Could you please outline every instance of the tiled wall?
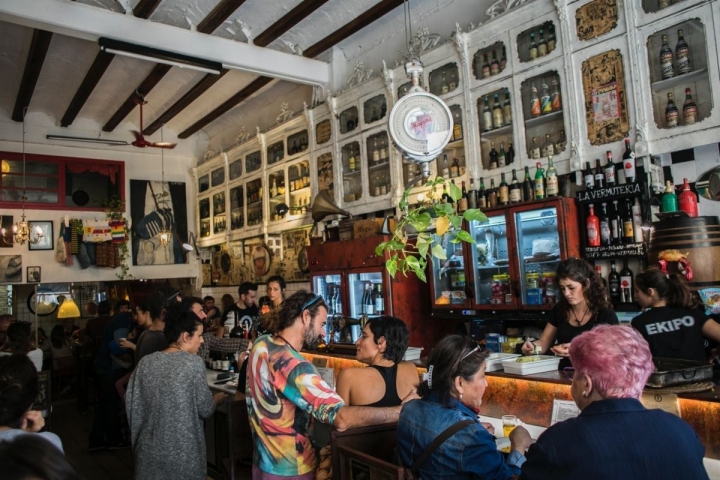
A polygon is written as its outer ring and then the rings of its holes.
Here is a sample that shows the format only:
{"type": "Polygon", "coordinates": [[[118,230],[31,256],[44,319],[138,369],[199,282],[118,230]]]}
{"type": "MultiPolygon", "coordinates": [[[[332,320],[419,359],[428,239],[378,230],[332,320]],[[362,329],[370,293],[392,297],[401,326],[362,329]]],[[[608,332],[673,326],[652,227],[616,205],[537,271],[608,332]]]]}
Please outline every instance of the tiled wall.
{"type": "MultiPolygon", "coordinates": [[[[229,286],[225,287],[203,287],[201,291],[201,298],[209,295],[214,297],[216,305],[219,305],[221,297],[225,294],[231,294],[236,301],[238,298],[238,286],[229,286]]],[[[299,282],[295,283],[288,283],[285,293],[286,298],[299,290],[311,290],[311,286],[309,282],[299,282]]],[[[258,287],[258,299],[266,294],[266,285],[261,283],[258,287]]]]}

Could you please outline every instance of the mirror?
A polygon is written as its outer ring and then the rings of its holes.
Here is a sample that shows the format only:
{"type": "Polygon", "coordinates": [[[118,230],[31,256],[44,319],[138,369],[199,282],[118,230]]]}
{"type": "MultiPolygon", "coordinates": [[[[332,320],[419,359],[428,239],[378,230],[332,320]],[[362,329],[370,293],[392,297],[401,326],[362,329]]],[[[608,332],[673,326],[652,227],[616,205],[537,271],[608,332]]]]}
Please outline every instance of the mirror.
{"type": "Polygon", "coordinates": [[[713,168],[700,175],[695,184],[695,188],[699,196],[711,200],[720,201],[720,165],[713,168]]]}

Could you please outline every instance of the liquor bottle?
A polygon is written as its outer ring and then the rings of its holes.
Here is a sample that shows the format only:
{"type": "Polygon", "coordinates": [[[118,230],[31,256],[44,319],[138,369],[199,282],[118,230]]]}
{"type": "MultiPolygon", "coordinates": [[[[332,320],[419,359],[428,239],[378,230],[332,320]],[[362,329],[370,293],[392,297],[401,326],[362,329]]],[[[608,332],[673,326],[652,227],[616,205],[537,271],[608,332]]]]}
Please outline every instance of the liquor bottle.
{"type": "Polygon", "coordinates": [[[365,308],[365,313],[368,315],[375,315],[374,309],[373,290],[373,284],[369,281],[366,285],[365,308]]]}
{"type": "Polygon", "coordinates": [[[445,184],[443,184],[443,190],[441,199],[441,203],[451,203],[449,193],[448,195],[447,189],[445,184]]]}
{"type": "Polygon", "coordinates": [[[600,226],[600,238],[601,246],[610,246],[612,242],[610,222],[610,218],[608,214],[607,207],[607,203],[603,202],[601,205],[600,218],[599,216],[600,226]]]}
{"type": "Polygon", "coordinates": [[[550,198],[558,196],[559,190],[559,185],[557,173],[553,163],[553,156],[549,154],[548,159],[548,167],[546,173],[546,197],[550,198]]]}
{"type": "Polygon", "coordinates": [[[530,44],[528,54],[529,52],[529,61],[535,60],[537,58],[538,54],[538,49],[537,45],[535,41],[535,37],[534,33],[530,33],[530,44]]]}
{"type": "Polygon", "coordinates": [[[541,107],[540,100],[538,96],[537,88],[532,84],[531,89],[530,108],[532,117],[536,117],[541,115],[541,107]]]}
{"type": "Polygon", "coordinates": [[[609,149],[606,153],[607,158],[607,162],[603,169],[605,178],[605,186],[610,187],[615,186],[617,182],[616,177],[615,165],[612,157],[612,153],[609,149]]]}
{"type": "Polygon", "coordinates": [[[550,134],[546,134],[545,137],[545,141],[542,147],[542,155],[543,157],[547,157],[551,156],[555,154],[554,148],[554,144],[550,138],[550,134]]]}
{"type": "Polygon", "coordinates": [[[479,186],[477,196],[478,208],[482,209],[487,208],[488,204],[487,194],[484,183],[484,177],[480,177],[479,186]]]}
{"type": "Polygon", "coordinates": [[[602,276],[602,268],[600,265],[596,265],[595,268],[596,273],[597,275],[602,281],[607,291],[608,287],[608,283],[606,279],[602,276]]]}
{"type": "Polygon", "coordinates": [[[372,154],[372,165],[374,165],[380,162],[380,151],[378,147],[377,138],[375,138],[374,141],[373,149],[372,154]]]}
{"type": "Polygon", "coordinates": [[[448,164],[447,156],[445,153],[443,156],[443,164],[441,172],[441,176],[446,179],[450,178],[450,170],[448,164]]]}
{"type": "Polygon", "coordinates": [[[482,117],[483,129],[485,132],[489,131],[493,129],[493,118],[492,113],[489,106],[489,96],[485,96],[484,101],[484,105],[482,117]]]}
{"type": "Polygon", "coordinates": [[[594,178],[595,188],[604,188],[605,184],[605,178],[604,169],[601,167],[599,159],[596,159],[596,163],[594,173],[594,178]]]}
{"type": "Polygon", "coordinates": [[[415,177],[415,165],[417,165],[413,163],[409,163],[407,166],[407,179],[406,183],[410,183],[415,177]]]}
{"type": "Polygon", "coordinates": [[[503,111],[504,125],[512,125],[512,112],[510,98],[509,90],[505,90],[505,97],[503,105],[503,111]]]}
{"type": "Polygon", "coordinates": [[[629,244],[634,242],[634,227],[632,211],[632,207],[629,199],[625,199],[625,214],[623,217],[623,234],[622,239],[624,244],[629,244]]]}
{"type": "Polygon", "coordinates": [[[677,107],[674,102],[673,95],[670,91],[667,95],[668,97],[668,101],[667,106],[665,112],[666,128],[673,128],[678,126],[679,122],[679,112],[677,107]]]}
{"type": "Polygon", "coordinates": [[[449,84],[448,82],[449,91],[454,91],[457,87],[457,80],[455,70],[450,70],[449,77],[449,84]]]}
{"type": "Polygon", "coordinates": [[[549,89],[547,84],[544,80],[541,86],[541,96],[540,100],[541,108],[541,114],[547,114],[553,112],[549,89]]]}
{"type": "Polygon", "coordinates": [[[507,62],[506,52],[506,48],[503,44],[500,62],[500,69],[501,71],[504,70],[507,62]]]}
{"type": "Polygon", "coordinates": [[[667,35],[662,35],[662,45],[660,51],[659,60],[660,58],[661,78],[666,79],[671,78],[675,76],[675,72],[673,62],[673,52],[668,44],[668,40],[667,35]]]}
{"type": "Polygon", "coordinates": [[[662,212],[674,212],[678,210],[678,199],[673,186],[670,180],[666,180],[666,187],[661,201],[662,207],[661,205],[662,212]]]}
{"type": "Polygon", "coordinates": [[[625,145],[626,149],[623,154],[622,161],[626,183],[634,183],[636,176],[635,155],[630,146],[630,140],[625,138],[625,145]]]}
{"type": "Polygon", "coordinates": [[[683,30],[679,28],[678,33],[678,39],[675,51],[675,58],[678,76],[692,71],[692,67],[690,55],[690,47],[684,39],[683,30]]]}
{"type": "Polygon", "coordinates": [[[619,303],[621,295],[620,294],[620,276],[616,269],[616,264],[613,259],[611,262],[611,271],[608,278],[609,290],[610,296],[612,303],[619,303]]]}
{"type": "Polygon", "coordinates": [[[459,173],[460,167],[459,162],[457,158],[455,156],[454,158],[450,168],[450,176],[453,177],[457,177],[461,174],[459,173]]]}
{"type": "Polygon", "coordinates": [[[690,87],[685,89],[686,98],[683,107],[683,123],[686,125],[694,124],[697,120],[697,108],[696,104],[691,95],[691,91],[690,87]]]}
{"type": "Polygon", "coordinates": [[[488,61],[488,56],[486,52],[484,55],[483,53],[484,60],[482,66],[482,71],[481,69],[483,79],[488,78],[490,75],[490,65],[488,61]]]}
{"type": "Polygon", "coordinates": [[[382,292],[382,285],[379,283],[375,285],[375,291],[373,299],[374,301],[374,309],[376,315],[382,315],[384,312],[384,300],[382,292]]]}
{"type": "Polygon", "coordinates": [[[564,130],[561,130],[559,136],[558,140],[555,145],[555,153],[559,153],[564,151],[566,146],[566,139],[564,130]]]}
{"type": "Polygon", "coordinates": [[[453,119],[453,141],[463,140],[462,123],[461,116],[459,108],[454,112],[453,119]]]}
{"type": "Polygon", "coordinates": [[[512,178],[509,195],[510,199],[510,203],[518,203],[522,201],[522,189],[516,175],[516,169],[512,169],[512,178]]]}
{"type": "Polygon", "coordinates": [[[635,243],[643,242],[644,238],[642,227],[642,209],[639,198],[635,197],[634,201],[631,208],[633,221],[634,239],[635,243]]]}
{"type": "Polygon", "coordinates": [[[478,208],[478,202],[477,191],[475,188],[474,180],[471,176],[470,181],[470,188],[468,192],[468,208],[473,209],[478,208]]]}
{"type": "Polygon", "coordinates": [[[558,111],[562,109],[562,101],[561,94],[559,88],[559,82],[557,77],[552,80],[551,85],[552,83],[553,90],[551,94],[551,103],[553,111],[558,111]]]}
{"type": "Polygon", "coordinates": [[[468,208],[468,193],[466,189],[465,182],[466,181],[462,181],[461,188],[462,195],[461,197],[458,201],[458,213],[464,213],[468,208]]]}
{"type": "Polygon", "coordinates": [[[498,168],[498,154],[496,150],[495,151],[495,146],[494,142],[491,142],[491,149],[489,154],[490,160],[489,169],[494,169],[498,168]]]}
{"type": "Polygon", "coordinates": [[[627,259],[623,259],[623,268],[620,273],[620,299],[621,303],[633,303],[633,274],[632,270],[628,266],[627,259]]]}
{"type": "Polygon", "coordinates": [[[493,50],[492,53],[492,60],[490,64],[490,75],[492,76],[497,75],[500,71],[500,63],[498,62],[497,55],[495,50],[493,50]]]}
{"type": "Polygon", "coordinates": [[[623,222],[622,217],[620,213],[619,206],[619,202],[614,199],[613,204],[614,210],[611,219],[611,231],[612,241],[613,245],[622,245],[622,236],[623,222]]]}
{"type": "Polygon", "coordinates": [[[535,200],[536,198],[538,200],[546,198],[545,187],[545,176],[540,162],[537,162],[536,167],[536,173],[534,183],[535,200]]]}
{"type": "Polygon", "coordinates": [[[505,177],[505,173],[501,173],[501,181],[499,186],[498,195],[498,201],[500,205],[507,205],[509,202],[509,187],[506,181],[505,177]]]}
{"type": "Polygon", "coordinates": [[[348,167],[350,172],[354,172],[356,169],[356,160],[353,151],[353,147],[351,146],[349,150],[348,167]]]}
{"type": "Polygon", "coordinates": [[[509,165],[513,163],[515,157],[515,153],[514,149],[512,145],[512,140],[511,142],[510,140],[508,149],[506,153],[506,164],[509,165]]]}
{"type": "Polygon", "coordinates": [[[498,153],[498,167],[504,167],[507,163],[507,156],[506,152],[504,148],[504,142],[500,142],[500,149],[498,153]]]}
{"type": "Polygon", "coordinates": [[[589,213],[586,219],[586,225],[588,246],[592,247],[596,247],[600,246],[601,242],[600,237],[600,227],[599,218],[595,215],[594,210],[594,205],[590,203],[589,208],[589,213]]]}
{"type": "Polygon", "coordinates": [[[586,189],[590,190],[594,189],[595,185],[594,178],[594,174],[590,167],[590,163],[586,161],[586,168],[583,172],[583,176],[586,189]]]}
{"type": "Polygon", "coordinates": [[[499,128],[504,125],[503,114],[503,110],[501,105],[499,101],[499,96],[496,92],[494,95],[494,103],[492,112],[493,120],[493,128],[499,128]]]}
{"type": "Polygon", "coordinates": [[[556,42],[555,29],[554,24],[551,23],[549,27],[548,28],[548,42],[547,40],[548,48],[548,53],[552,52],[554,50],[556,46],[556,42]]]}
{"type": "Polygon", "coordinates": [[[488,192],[488,208],[492,208],[496,206],[497,204],[497,189],[495,188],[494,179],[491,179],[490,186],[490,188],[488,192]]]}
{"type": "Polygon", "coordinates": [[[684,178],[683,187],[678,199],[679,209],[686,212],[690,217],[698,217],[698,209],[697,198],[694,192],[690,188],[687,178],[684,178]]]}
{"type": "Polygon", "coordinates": [[[528,155],[530,159],[537,160],[541,158],[541,151],[539,145],[537,144],[536,137],[532,137],[532,143],[529,150],[528,155]]]}
{"type": "Polygon", "coordinates": [[[447,79],[446,72],[442,71],[441,82],[441,94],[445,94],[449,92],[449,86],[447,82],[447,79]]]}
{"type": "Polygon", "coordinates": [[[548,51],[548,49],[546,41],[544,37],[544,30],[541,28],[539,31],[539,39],[537,48],[538,50],[537,55],[538,53],[538,57],[541,57],[547,55],[548,51]]]}
{"type": "Polygon", "coordinates": [[[534,184],[530,176],[529,167],[525,165],[525,175],[522,187],[523,199],[525,202],[534,200],[534,184]]]}
{"type": "Polygon", "coordinates": [[[275,177],[273,177],[271,186],[270,193],[271,197],[273,197],[277,196],[277,189],[275,177]]]}

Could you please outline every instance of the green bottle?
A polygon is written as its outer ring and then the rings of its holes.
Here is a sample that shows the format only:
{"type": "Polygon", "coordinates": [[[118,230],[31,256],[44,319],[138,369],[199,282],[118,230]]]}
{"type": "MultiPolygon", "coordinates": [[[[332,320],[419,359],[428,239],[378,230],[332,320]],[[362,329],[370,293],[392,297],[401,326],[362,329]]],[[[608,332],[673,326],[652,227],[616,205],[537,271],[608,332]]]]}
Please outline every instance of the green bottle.
{"type": "Polygon", "coordinates": [[[666,187],[665,192],[662,198],[662,212],[674,212],[678,210],[678,198],[673,187],[672,183],[668,180],[666,183],[666,187]]]}
{"type": "Polygon", "coordinates": [[[537,200],[544,199],[546,196],[545,189],[545,176],[540,162],[537,162],[536,167],[536,172],[534,185],[535,191],[535,199],[537,200]]]}

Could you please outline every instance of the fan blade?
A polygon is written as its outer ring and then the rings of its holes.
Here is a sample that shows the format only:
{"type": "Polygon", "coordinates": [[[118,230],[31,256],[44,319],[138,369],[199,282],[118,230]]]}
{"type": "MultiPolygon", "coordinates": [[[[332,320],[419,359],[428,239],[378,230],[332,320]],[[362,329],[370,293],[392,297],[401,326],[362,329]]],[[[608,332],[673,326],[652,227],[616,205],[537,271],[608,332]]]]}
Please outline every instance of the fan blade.
{"type": "Polygon", "coordinates": [[[141,142],[145,142],[144,136],[143,136],[141,132],[137,131],[131,131],[134,135],[136,139],[136,141],[141,142]]]}
{"type": "Polygon", "coordinates": [[[149,143],[149,146],[153,147],[158,148],[172,149],[176,147],[177,144],[173,143],[165,142],[156,142],[152,143],[149,143]]]}

